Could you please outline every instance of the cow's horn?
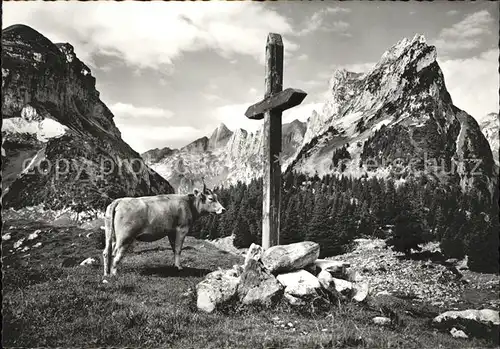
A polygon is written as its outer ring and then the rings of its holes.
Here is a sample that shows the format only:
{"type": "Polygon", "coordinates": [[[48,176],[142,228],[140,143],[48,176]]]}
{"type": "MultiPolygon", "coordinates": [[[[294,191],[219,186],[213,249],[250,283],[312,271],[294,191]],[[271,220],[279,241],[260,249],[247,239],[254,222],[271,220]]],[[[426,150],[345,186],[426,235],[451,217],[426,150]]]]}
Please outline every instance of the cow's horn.
{"type": "Polygon", "coordinates": [[[204,179],[204,177],[202,177],[203,189],[204,194],[206,191],[206,185],[204,179]]]}

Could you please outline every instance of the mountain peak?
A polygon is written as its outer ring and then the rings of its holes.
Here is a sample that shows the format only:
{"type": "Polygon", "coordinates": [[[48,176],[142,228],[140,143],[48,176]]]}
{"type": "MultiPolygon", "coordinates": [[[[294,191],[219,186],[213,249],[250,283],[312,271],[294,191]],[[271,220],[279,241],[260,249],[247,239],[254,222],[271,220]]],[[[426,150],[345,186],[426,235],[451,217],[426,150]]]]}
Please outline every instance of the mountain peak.
{"type": "Polygon", "coordinates": [[[224,123],[221,123],[213,132],[209,140],[208,147],[214,149],[226,145],[229,139],[233,134],[226,126],[224,123]]]}

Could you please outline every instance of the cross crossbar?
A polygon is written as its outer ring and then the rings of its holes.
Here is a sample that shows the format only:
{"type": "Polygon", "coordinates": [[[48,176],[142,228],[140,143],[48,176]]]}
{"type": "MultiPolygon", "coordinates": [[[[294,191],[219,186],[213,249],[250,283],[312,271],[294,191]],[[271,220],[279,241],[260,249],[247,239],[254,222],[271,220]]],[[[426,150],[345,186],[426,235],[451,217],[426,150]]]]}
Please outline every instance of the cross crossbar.
{"type": "Polygon", "coordinates": [[[248,119],[258,120],[263,119],[265,112],[270,111],[277,111],[282,112],[298,105],[302,102],[307,95],[307,93],[299,89],[288,88],[283,91],[272,95],[257,103],[249,107],[245,113],[248,119]]]}

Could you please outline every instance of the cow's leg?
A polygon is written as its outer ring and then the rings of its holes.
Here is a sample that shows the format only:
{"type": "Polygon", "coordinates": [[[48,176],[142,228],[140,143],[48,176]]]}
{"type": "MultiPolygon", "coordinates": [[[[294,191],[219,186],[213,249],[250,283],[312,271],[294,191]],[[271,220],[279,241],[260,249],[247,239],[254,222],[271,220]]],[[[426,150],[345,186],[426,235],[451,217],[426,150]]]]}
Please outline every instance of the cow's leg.
{"type": "Polygon", "coordinates": [[[175,238],[174,255],[174,265],[177,269],[178,270],[182,270],[181,264],[180,261],[180,256],[184,241],[184,240],[187,235],[189,231],[189,227],[178,227],[176,230],[175,238]]]}
{"type": "Polygon", "coordinates": [[[129,239],[131,240],[128,240],[116,241],[113,253],[113,260],[111,268],[111,275],[116,275],[117,273],[117,269],[118,265],[123,257],[124,253],[131,247],[133,240],[129,239]]]}
{"type": "Polygon", "coordinates": [[[176,231],[169,231],[167,235],[172,249],[172,252],[175,253],[175,245],[176,231]]]}

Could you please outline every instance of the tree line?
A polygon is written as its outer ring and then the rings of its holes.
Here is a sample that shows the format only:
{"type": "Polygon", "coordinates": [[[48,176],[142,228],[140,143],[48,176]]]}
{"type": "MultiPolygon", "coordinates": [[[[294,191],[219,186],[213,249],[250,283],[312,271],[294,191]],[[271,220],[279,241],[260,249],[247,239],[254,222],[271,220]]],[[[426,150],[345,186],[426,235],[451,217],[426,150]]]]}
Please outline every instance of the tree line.
{"type": "MultiPolygon", "coordinates": [[[[354,239],[360,237],[376,237],[386,239],[397,250],[408,253],[420,244],[430,241],[439,241],[444,255],[460,259],[468,254],[470,269],[498,272],[498,251],[499,239],[498,206],[479,192],[463,193],[460,187],[454,184],[444,184],[422,177],[408,177],[397,182],[393,180],[373,177],[352,178],[338,175],[331,175],[310,177],[300,173],[288,172],[282,176],[282,193],[280,211],[281,221],[280,244],[286,244],[307,240],[318,242],[321,247],[321,257],[344,253],[350,249],[354,239]]],[[[261,244],[262,205],[262,179],[253,179],[249,184],[239,183],[226,187],[216,188],[220,201],[228,210],[222,215],[211,215],[202,217],[193,231],[201,238],[213,239],[234,234],[236,247],[247,247],[252,243],[261,244]]]]}

